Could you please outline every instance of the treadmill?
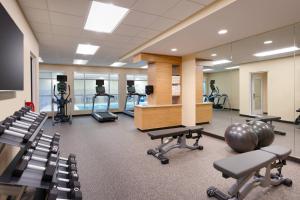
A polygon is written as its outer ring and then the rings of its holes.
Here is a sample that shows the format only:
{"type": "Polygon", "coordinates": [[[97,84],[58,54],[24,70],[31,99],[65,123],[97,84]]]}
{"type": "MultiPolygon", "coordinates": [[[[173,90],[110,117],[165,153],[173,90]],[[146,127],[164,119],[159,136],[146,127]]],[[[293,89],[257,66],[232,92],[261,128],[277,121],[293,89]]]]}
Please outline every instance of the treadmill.
{"type": "Polygon", "coordinates": [[[100,122],[105,122],[114,121],[119,118],[118,117],[118,116],[110,112],[109,113],[110,103],[110,99],[115,97],[114,96],[106,93],[105,93],[104,80],[96,80],[96,93],[93,98],[92,114],[91,114],[93,118],[100,122]],[[97,112],[95,109],[95,101],[98,96],[106,96],[107,98],[107,107],[105,111],[101,111],[97,112]]]}
{"type": "Polygon", "coordinates": [[[127,81],[127,95],[126,99],[123,113],[129,116],[134,117],[134,107],[135,105],[139,105],[141,100],[141,98],[147,96],[144,94],[136,93],[136,91],[134,85],[134,81],[130,80],[131,81],[127,81]],[[132,109],[127,108],[127,103],[129,98],[133,98],[133,109],[131,108],[132,109]],[[137,101],[135,101],[135,97],[137,96],[137,101]]]}

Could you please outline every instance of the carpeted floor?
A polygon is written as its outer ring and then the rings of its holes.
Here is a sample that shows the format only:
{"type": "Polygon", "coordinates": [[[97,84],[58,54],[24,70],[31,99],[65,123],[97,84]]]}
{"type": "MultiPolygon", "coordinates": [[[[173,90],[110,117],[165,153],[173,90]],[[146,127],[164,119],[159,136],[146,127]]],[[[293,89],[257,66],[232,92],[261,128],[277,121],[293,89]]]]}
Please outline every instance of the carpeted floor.
{"type": "MultiPolygon", "coordinates": [[[[245,123],[245,120],[250,118],[239,116],[239,111],[219,110],[214,110],[212,123],[203,125],[206,131],[217,135],[224,136],[225,131],[228,126],[233,123],[245,123]]],[[[273,126],[274,124],[276,130],[287,132],[285,136],[279,135],[275,135],[274,145],[275,144],[285,146],[292,149],[292,155],[298,157],[300,157],[300,131],[299,126],[297,126],[293,124],[278,122],[273,122],[273,126]]]]}
{"type": "MultiPolygon", "coordinates": [[[[62,133],[61,142],[61,151],[64,156],[72,152],[76,153],[79,165],[79,173],[84,199],[89,200],[188,200],[202,200],[209,199],[206,195],[206,190],[209,186],[214,185],[225,191],[233,183],[234,179],[224,179],[220,173],[213,168],[213,161],[229,156],[233,154],[224,142],[210,137],[205,136],[201,139],[201,143],[204,147],[204,151],[174,150],[169,153],[170,165],[161,165],[159,161],[146,154],[147,149],[155,147],[160,141],[153,141],[144,133],[140,132],[134,128],[133,119],[123,115],[119,115],[119,121],[110,123],[99,123],[89,116],[83,117],[74,117],[72,125],[67,124],[52,126],[49,120],[45,126],[46,133],[56,131],[62,133]]],[[[249,194],[247,199],[252,200],[300,200],[300,165],[289,161],[283,172],[284,175],[293,179],[294,183],[293,187],[289,188],[284,186],[263,189],[258,187],[249,194]]]]}

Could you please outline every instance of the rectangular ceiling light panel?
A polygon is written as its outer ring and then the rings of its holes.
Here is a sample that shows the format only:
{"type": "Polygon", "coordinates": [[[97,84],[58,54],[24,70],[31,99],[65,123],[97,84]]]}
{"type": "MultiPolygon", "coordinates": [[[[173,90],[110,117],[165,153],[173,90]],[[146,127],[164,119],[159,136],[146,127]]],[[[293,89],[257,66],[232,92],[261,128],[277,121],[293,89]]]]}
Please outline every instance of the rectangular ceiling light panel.
{"type": "Polygon", "coordinates": [[[108,33],[112,33],[124,18],[125,18],[129,11],[129,9],[113,5],[114,4],[100,3],[102,2],[93,1],[91,6],[87,20],[84,29],[92,31],[108,33]]]}
{"type": "Polygon", "coordinates": [[[88,63],[88,60],[74,59],[73,62],[73,64],[82,65],[84,65],[88,63]]]}
{"type": "Polygon", "coordinates": [[[116,67],[120,67],[126,64],[127,63],[119,62],[115,62],[109,66],[116,67]]]}
{"type": "Polygon", "coordinates": [[[79,44],[76,51],[77,54],[90,55],[94,55],[97,51],[99,48],[99,46],[92,45],[86,44],[79,44]]]}
{"type": "Polygon", "coordinates": [[[273,50],[261,52],[254,54],[254,56],[259,57],[263,57],[275,55],[280,54],[292,52],[299,50],[300,50],[299,48],[295,46],[290,46],[292,47],[289,47],[273,50]]]}
{"type": "Polygon", "coordinates": [[[217,60],[212,62],[212,65],[217,65],[231,63],[232,61],[225,59],[221,59],[223,60],[217,60]]]}

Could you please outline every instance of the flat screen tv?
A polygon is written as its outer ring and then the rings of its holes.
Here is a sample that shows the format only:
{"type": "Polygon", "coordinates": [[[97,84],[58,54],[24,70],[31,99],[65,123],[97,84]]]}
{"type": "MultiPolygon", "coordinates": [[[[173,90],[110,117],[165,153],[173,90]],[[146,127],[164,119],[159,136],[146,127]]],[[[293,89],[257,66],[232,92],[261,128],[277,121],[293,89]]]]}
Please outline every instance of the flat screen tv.
{"type": "Polygon", "coordinates": [[[24,63],[23,42],[23,33],[19,29],[5,9],[0,2],[0,90],[23,90],[24,63]]]}

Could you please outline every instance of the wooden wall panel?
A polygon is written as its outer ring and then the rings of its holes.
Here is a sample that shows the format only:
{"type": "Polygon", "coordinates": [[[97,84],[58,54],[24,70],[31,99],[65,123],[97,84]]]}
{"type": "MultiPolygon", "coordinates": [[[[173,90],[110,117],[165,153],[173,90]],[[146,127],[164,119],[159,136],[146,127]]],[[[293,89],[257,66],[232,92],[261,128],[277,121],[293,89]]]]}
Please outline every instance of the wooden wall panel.
{"type": "Polygon", "coordinates": [[[212,103],[197,103],[196,106],[196,123],[204,123],[211,122],[212,120],[212,116],[213,118],[212,113],[213,109],[212,107],[212,103]]]}

